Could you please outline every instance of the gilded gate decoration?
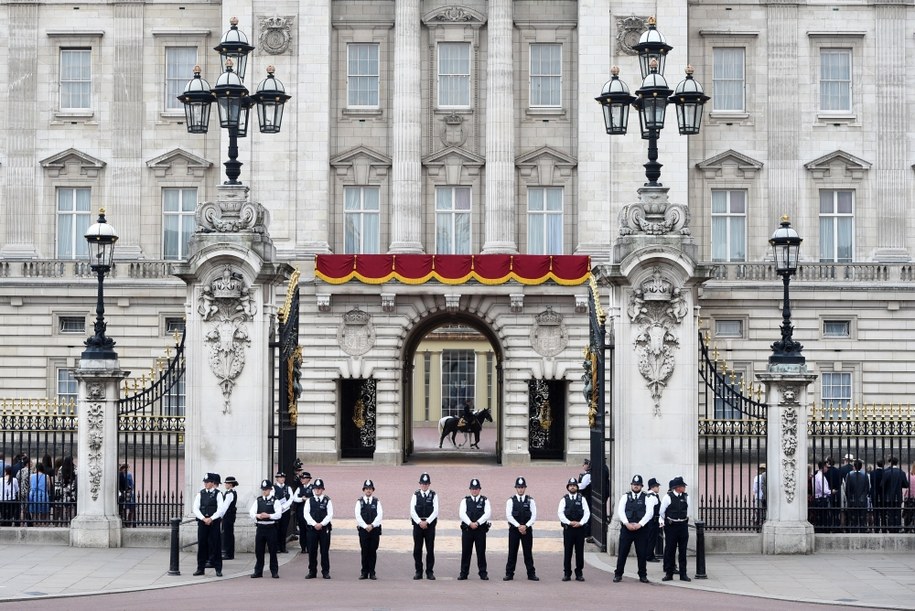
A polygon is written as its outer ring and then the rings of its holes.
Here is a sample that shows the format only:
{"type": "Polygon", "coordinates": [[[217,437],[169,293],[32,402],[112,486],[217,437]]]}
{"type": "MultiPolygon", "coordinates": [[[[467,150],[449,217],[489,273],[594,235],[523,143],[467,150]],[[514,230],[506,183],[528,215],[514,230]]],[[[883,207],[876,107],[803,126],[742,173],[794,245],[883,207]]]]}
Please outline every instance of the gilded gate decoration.
{"type": "Polygon", "coordinates": [[[529,396],[529,449],[532,458],[543,459],[562,459],[564,451],[566,381],[560,380],[531,379],[528,384],[529,396]]]}
{"type": "Polygon", "coordinates": [[[373,378],[340,380],[341,448],[341,457],[346,458],[371,458],[374,454],[376,442],[377,388],[377,381],[373,378]]]}

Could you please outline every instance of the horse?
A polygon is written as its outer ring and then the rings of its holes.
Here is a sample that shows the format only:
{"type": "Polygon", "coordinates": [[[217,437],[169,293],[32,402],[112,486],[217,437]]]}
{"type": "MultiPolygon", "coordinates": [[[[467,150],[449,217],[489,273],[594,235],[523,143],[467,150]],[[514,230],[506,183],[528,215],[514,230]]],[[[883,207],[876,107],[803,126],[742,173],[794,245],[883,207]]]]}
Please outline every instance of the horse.
{"type": "Polygon", "coordinates": [[[493,422],[491,412],[491,408],[487,408],[472,413],[469,421],[463,426],[459,426],[460,417],[456,416],[447,416],[440,419],[439,424],[439,429],[441,434],[440,441],[440,449],[441,449],[445,438],[450,434],[452,443],[454,447],[462,447],[466,442],[466,438],[469,433],[473,433],[475,437],[475,441],[469,445],[472,448],[479,449],[480,432],[484,421],[493,422]],[[455,441],[455,437],[458,432],[465,433],[465,442],[458,446],[455,441]]]}

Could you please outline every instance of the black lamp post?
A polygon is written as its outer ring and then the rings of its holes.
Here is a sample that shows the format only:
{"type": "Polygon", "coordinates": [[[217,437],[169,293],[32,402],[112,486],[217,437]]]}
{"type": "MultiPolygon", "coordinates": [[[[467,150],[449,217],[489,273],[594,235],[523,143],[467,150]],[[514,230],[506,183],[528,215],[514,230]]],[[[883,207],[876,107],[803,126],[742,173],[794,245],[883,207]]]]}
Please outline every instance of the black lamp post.
{"type": "Polygon", "coordinates": [[[769,359],[769,365],[801,365],[805,363],[805,358],[801,353],[803,346],[793,339],[793,327],[791,323],[791,314],[789,296],[789,289],[790,277],[798,271],[799,249],[802,239],[790,225],[789,218],[786,214],[782,219],[779,227],[768,241],[773,248],[776,272],[782,276],[784,289],[783,296],[783,319],[781,327],[781,339],[771,345],[773,352],[769,359]]]}
{"type": "Polygon", "coordinates": [[[103,283],[105,274],[111,270],[115,243],[118,237],[113,227],[106,221],[104,207],[99,212],[98,221],[89,227],[85,235],[89,249],[89,264],[92,270],[97,274],[98,282],[97,304],[96,309],[97,316],[94,327],[95,334],[84,342],[86,349],[82,354],[82,359],[101,360],[117,359],[117,355],[114,349],[115,342],[105,335],[106,325],[104,318],[104,302],[103,283]]]}
{"type": "Polygon", "coordinates": [[[237,139],[247,137],[249,112],[252,107],[257,106],[261,133],[279,133],[281,125],[284,105],[290,98],[281,82],[274,77],[274,66],[267,66],[268,77],[260,82],[254,94],[250,95],[244,84],[248,55],[256,48],[249,44],[246,35],[237,28],[238,19],[234,17],[230,20],[231,27],[215,50],[220,53],[225,70],[218,79],[215,87],[211,88],[208,82],[200,77],[200,65],[194,67],[194,78],[189,81],[183,94],[177,98],[185,105],[186,125],[189,133],[204,134],[208,131],[210,104],[215,100],[218,106],[221,127],[229,131],[228,161],[224,162],[227,180],[224,184],[231,185],[242,184],[238,180],[242,163],[237,160],[238,154],[237,139]]]}
{"type": "Polygon", "coordinates": [[[627,132],[628,106],[632,105],[639,113],[642,138],[649,141],[648,162],[644,164],[648,187],[660,187],[659,179],[662,165],[658,161],[657,141],[664,126],[667,104],[676,104],[680,135],[694,135],[700,131],[703,106],[710,98],[704,94],[700,84],[692,78],[692,66],[686,66],[687,77],[671,91],[664,77],[664,71],[667,53],[672,50],[656,27],[656,22],[653,17],[648,19],[648,30],[641,35],[640,42],[633,47],[638,51],[640,68],[643,81],[635,96],[630,95],[628,86],[618,78],[619,69],[616,65],[611,68],[612,78],[603,87],[601,95],[595,99],[603,106],[607,134],[622,135],[627,132]]]}

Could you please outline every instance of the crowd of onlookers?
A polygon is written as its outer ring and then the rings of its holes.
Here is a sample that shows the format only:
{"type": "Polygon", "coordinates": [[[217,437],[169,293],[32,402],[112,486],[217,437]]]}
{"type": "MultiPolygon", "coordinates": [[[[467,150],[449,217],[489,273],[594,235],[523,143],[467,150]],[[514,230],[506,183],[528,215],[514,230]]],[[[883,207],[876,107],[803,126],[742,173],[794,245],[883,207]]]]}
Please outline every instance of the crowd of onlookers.
{"type": "Polygon", "coordinates": [[[0,526],[36,526],[60,524],[65,525],[75,516],[77,493],[77,469],[72,456],[59,457],[55,460],[47,453],[40,459],[33,459],[24,451],[8,459],[0,452],[0,465],[3,475],[0,485],[0,526]]]}
{"type": "Polygon", "coordinates": [[[808,503],[810,518],[817,532],[883,532],[888,533],[915,532],[915,464],[911,465],[908,472],[899,466],[899,460],[894,456],[867,466],[852,454],[845,454],[842,466],[837,466],[831,456],[819,462],[815,471],[810,467],[808,482],[808,503]]]}

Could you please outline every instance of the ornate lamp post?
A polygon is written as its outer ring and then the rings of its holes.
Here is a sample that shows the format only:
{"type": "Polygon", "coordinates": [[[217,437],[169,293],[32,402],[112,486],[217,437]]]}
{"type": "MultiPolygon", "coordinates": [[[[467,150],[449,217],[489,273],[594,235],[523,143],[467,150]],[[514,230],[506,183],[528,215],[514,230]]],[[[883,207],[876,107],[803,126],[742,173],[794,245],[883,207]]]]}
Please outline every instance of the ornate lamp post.
{"type": "Polygon", "coordinates": [[[710,98],[704,94],[700,84],[692,78],[692,66],[687,66],[686,77],[674,90],[670,90],[664,76],[664,71],[667,53],[672,50],[656,27],[656,22],[653,17],[648,19],[648,30],[641,35],[640,42],[634,47],[638,50],[641,73],[643,81],[635,96],[630,95],[628,86],[618,78],[619,67],[612,66],[612,79],[605,84],[599,97],[595,98],[603,107],[607,134],[622,135],[627,132],[628,108],[631,104],[638,112],[642,138],[649,141],[648,162],[644,164],[648,187],[660,187],[659,179],[662,165],[658,161],[657,141],[664,126],[667,104],[676,104],[680,135],[696,135],[700,130],[703,106],[710,98]]]}
{"type": "Polygon", "coordinates": [[[805,357],[801,354],[802,345],[793,339],[793,327],[791,321],[791,314],[789,296],[789,289],[790,277],[796,273],[798,268],[799,248],[802,241],[798,234],[790,225],[789,218],[786,214],[782,219],[779,227],[773,234],[769,242],[773,249],[776,271],[782,277],[784,289],[783,298],[783,319],[781,327],[781,339],[771,345],[773,352],[769,359],[769,365],[801,365],[805,363],[805,357]]]}
{"type": "Polygon", "coordinates": [[[103,283],[105,274],[111,270],[115,243],[119,238],[113,227],[106,221],[104,207],[99,212],[98,221],[89,227],[85,235],[89,249],[89,264],[92,270],[97,274],[98,282],[97,304],[96,309],[97,317],[94,327],[95,334],[84,342],[86,349],[82,354],[82,359],[93,360],[106,360],[117,359],[117,355],[114,349],[115,342],[105,335],[106,325],[104,318],[104,302],[103,283]]]}
{"type": "Polygon", "coordinates": [[[194,67],[194,78],[189,81],[184,92],[178,99],[185,105],[187,132],[197,134],[207,134],[211,102],[217,101],[221,127],[229,131],[228,161],[224,162],[227,180],[224,184],[231,185],[242,184],[238,180],[242,163],[237,160],[238,154],[237,139],[247,137],[249,111],[256,105],[261,133],[278,133],[281,127],[284,105],[290,98],[281,82],[274,77],[274,66],[267,66],[267,78],[261,81],[253,95],[249,95],[249,91],[244,84],[248,55],[256,48],[249,44],[246,35],[237,28],[238,19],[234,17],[230,20],[231,27],[215,49],[220,54],[225,70],[218,79],[215,87],[211,88],[209,83],[200,76],[200,65],[194,67]]]}

